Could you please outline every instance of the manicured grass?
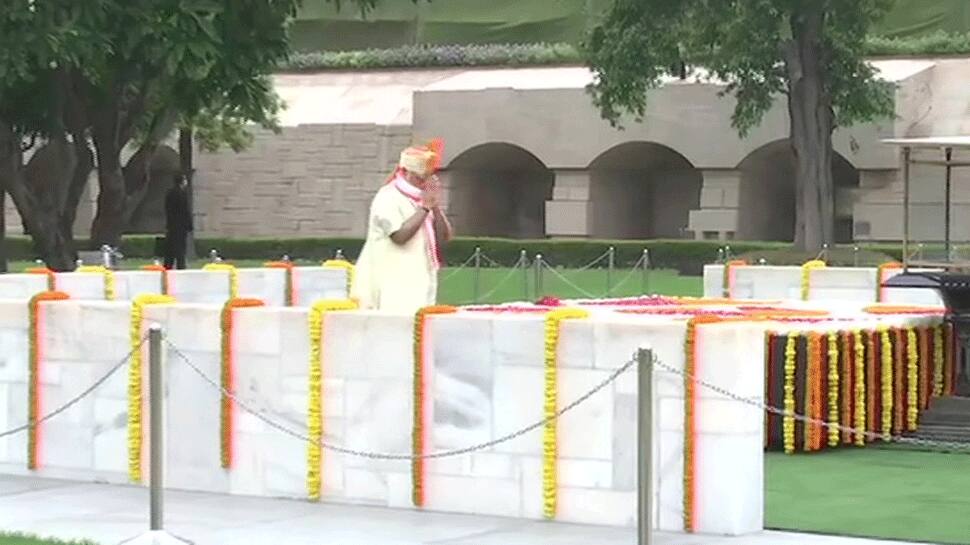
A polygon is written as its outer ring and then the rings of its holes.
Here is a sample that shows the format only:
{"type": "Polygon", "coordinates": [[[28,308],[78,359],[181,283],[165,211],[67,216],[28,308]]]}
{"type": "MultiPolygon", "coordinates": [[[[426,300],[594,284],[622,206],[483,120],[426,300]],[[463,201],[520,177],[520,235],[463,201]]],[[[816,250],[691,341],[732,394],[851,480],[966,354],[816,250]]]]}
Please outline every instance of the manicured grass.
{"type": "Polygon", "coordinates": [[[765,463],[766,490],[765,501],[765,524],[768,528],[944,544],[970,544],[970,455],[912,451],[897,449],[865,448],[788,456],[778,453],[767,453],[765,463]]]}
{"type": "MultiPolygon", "coordinates": [[[[645,273],[639,270],[623,269],[614,269],[611,279],[605,269],[543,271],[540,290],[536,290],[536,275],[534,269],[482,268],[478,275],[478,297],[476,297],[476,273],[474,269],[445,268],[441,271],[439,283],[439,302],[445,304],[497,303],[501,302],[531,300],[544,296],[553,296],[563,298],[606,297],[608,284],[612,285],[609,295],[617,297],[639,295],[645,293],[682,296],[702,296],[702,278],[679,276],[675,271],[652,270],[645,273]]],[[[262,260],[237,260],[232,263],[239,267],[258,267],[264,265],[262,260]]],[[[10,272],[19,272],[36,265],[28,262],[12,262],[9,267],[10,272]]],[[[125,260],[123,268],[136,269],[152,262],[148,260],[125,260]]],[[[206,262],[201,261],[190,264],[191,268],[201,268],[206,262]]],[[[319,265],[318,261],[297,262],[298,265],[319,265]]]]}
{"type": "Polygon", "coordinates": [[[23,534],[15,533],[0,533],[0,545],[97,545],[89,541],[72,541],[68,542],[56,540],[43,539],[23,534]]]}

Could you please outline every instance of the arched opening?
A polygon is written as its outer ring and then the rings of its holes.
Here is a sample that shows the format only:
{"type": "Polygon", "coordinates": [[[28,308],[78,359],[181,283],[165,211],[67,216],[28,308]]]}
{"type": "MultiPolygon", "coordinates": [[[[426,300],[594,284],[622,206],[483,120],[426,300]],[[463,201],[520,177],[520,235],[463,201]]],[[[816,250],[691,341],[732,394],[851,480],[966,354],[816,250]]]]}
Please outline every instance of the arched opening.
{"type": "MultiPolygon", "coordinates": [[[[795,215],[795,156],[787,139],[770,143],[749,154],[737,167],[741,175],[739,194],[738,229],[736,239],[747,240],[792,241],[794,237],[795,215]]],[[[836,152],[833,156],[833,173],[835,190],[836,242],[841,243],[851,242],[853,238],[853,192],[859,185],[859,172],[842,156],[836,152]]]]}
{"type": "Polygon", "coordinates": [[[133,214],[129,226],[129,232],[139,234],[150,234],[164,232],[166,220],[165,211],[165,196],[172,183],[173,177],[180,172],[180,156],[171,146],[163,145],[156,150],[150,163],[148,185],[144,197],[138,205],[133,214]]]}
{"type": "Polygon", "coordinates": [[[507,143],[489,143],[469,149],[456,157],[442,174],[448,189],[448,210],[457,231],[464,235],[515,238],[540,238],[545,236],[545,203],[552,198],[554,174],[536,157],[522,148],[507,143]]]}
{"type": "Polygon", "coordinates": [[[687,159],[673,149],[656,143],[631,142],[619,145],[603,153],[590,164],[591,236],[601,238],[683,238],[687,229],[690,211],[699,208],[703,175],[687,159]]]}

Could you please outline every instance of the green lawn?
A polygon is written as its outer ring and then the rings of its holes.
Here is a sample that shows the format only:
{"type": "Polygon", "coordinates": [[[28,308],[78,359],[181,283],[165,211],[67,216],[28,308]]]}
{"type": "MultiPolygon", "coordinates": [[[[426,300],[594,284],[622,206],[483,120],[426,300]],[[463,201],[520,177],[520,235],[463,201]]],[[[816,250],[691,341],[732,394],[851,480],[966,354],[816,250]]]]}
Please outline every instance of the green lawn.
{"type": "Polygon", "coordinates": [[[865,448],[788,456],[778,453],[767,453],[765,462],[766,496],[765,526],[769,528],[945,544],[970,544],[970,455],[912,451],[900,449],[865,448]]]}
{"type": "MultiPolygon", "coordinates": [[[[610,296],[631,296],[646,293],[686,296],[701,296],[703,291],[701,277],[680,277],[675,271],[653,270],[646,273],[640,270],[616,269],[610,277],[604,269],[577,270],[563,269],[555,272],[543,271],[539,296],[553,296],[563,298],[603,297],[607,295],[608,284],[612,285],[610,296]]],[[[439,283],[439,301],[444,304],[494,303],[537,299],[535,270],[515,270],[508,268],[482,268],[478,276],[478,297],[475,296],[476,272],[471,268],[446,268],[441,271],[439,283]]],[[[29,262],[11,262],[8,269],[12,272],[19,272],[36,265],[29,262]]],[[[231,262],[240,267],[258,267],[263,265],[263,260],[238,260],[231,262]]],[[[124,262],[124,268],[136,269],[153,261],[132,259],[124,262]]],[[[201,268],[206,262],[201,261],[190,264],[191,268],[201,268]]],[[[318,265],[318,262],[296,262],[300,265],[318,265]]]]}
{"type": "Polygon", "coordinates": [[[15,533],[0,533],[0,545],[96,545],[92,542],[88,541],[73,541],[67,542],[56,540],[49,540],[23,534],[15,533]]]}

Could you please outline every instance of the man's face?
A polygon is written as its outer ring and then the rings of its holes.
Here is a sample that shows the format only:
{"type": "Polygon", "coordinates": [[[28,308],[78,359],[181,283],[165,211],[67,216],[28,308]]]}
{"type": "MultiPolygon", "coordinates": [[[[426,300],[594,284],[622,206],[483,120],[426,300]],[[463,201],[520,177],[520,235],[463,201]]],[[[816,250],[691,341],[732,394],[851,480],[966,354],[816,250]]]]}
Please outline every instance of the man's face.
{"type": "Polygon", "coordinates": [[[407,177],[408,182],[414,186],[420,189],[425,189],[428,183],[428,179],[410,171],[406,171],[407,177]]]}

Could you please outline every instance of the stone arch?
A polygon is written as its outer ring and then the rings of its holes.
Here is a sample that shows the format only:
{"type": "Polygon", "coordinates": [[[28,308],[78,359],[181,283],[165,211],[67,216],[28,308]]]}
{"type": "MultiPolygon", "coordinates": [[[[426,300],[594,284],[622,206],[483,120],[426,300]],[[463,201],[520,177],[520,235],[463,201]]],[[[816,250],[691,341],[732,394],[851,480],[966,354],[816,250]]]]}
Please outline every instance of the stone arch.
{"type": "Polygon", "coordinates": [[[166,220],[165,215],[165,196],[172,183],[173,177],[180,172],[180,157],[177,151],[167,145],[162,145],[155,151],[149,166],[149,176],[147,188],[145,195],[132,214],[129,226],[129,232],[136,234],[151,234],[164,232],[166,220]]]}
{"type": "MultiPolygon", "coordinates": [[[[738,197],[738,227],[735,238],[742,240],[792,241],[794,237],[795,207],[795,156],[787,138],[769,143],[753,151],[739,163],[740,181],[738,197]]],[[[845,157],[834,151],[833,160],[833,172],[835,188],[836,232],[836,242],[843,243],[851,242],[853,238],[853,191],[859,187],[859,172],[845,157]]]]}
{"type": "Polygon", "coordinates": [[[448,209],[456,230],[463,235],[517,238],[540,238],[545,236],[545,203],[552,198],[554,174],[530,152],[514,144],[492,142],[470,148],[454,158],[442,173],[448,192],[448,209]]]}
{"type": "Polygon", "coordinates": [[[683,238],[687,229],[690,211],[699,208],[703,175],[693,164],[677,151],[661,144],[637,141],[620,144],[604,152],[590,163],[590,236],[600,238],[683,238]]]}

